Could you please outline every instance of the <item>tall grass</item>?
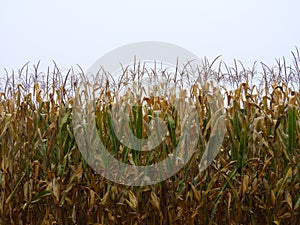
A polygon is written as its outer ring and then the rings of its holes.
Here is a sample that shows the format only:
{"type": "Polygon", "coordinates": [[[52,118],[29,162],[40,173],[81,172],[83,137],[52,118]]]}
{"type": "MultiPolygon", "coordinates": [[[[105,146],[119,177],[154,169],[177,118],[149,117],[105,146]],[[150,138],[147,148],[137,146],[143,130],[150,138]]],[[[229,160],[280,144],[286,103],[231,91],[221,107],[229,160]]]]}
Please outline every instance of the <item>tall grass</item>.
{"type": "MultiPolygon", "coordinates": [[[[287,66],[285,60],[277,62],[277,66],[270,68],[261,63],[261,73],[255,66],[251,69],[245,69],[241,63],[235,62],[234,66],[230,67],[221,62],[220,64],[206,62],[204,70],[198,73],[211,73],[223,88],[224,99],[226,107],[226,131],[221,150],[213,162],[206,170],[199,172],[198,165],[211,129],[210,124],[211,116],[208,96],[199,88],[195,92],[188,90],[196,100],[201,128],[198,151],[184,168],[171,178],[155,185],[140,187],[132,187],[110,182],[93,171],[83,158],[78,148],[73,134],[72,117],[73,96],[83,74],[82,70],[60,71],[56,64],[44,73],[39,72],[39,63],[31,69],[27,64],[17,72],[6,72],[6,80],[1,82],[0,105],[0,224],[273,224],[300,224],[300,218],[300,153],[300,89],[299,52],[295,51],[293,65],[287,66]]],[[[145,98],[143,103],[131,108],[130,126],[136,137],[143,138],[147,137],[146,128],[143,124],[148,122],[156,109],[160,109],[160,117],[166,121],[168,134],[164,141],[156,150],[146,154],[124,147],[116,137],[110,121],[109,110],[113,95],[104,88],[95,111],[97,128],[100,137],[108,150],[118,159],[129,164],[146,165],[165,159],[167,155],[172,153],[177,144],[180,133],[178,133],[179,119],[175,110],[168,104],[168,98],[145,98]]]]}

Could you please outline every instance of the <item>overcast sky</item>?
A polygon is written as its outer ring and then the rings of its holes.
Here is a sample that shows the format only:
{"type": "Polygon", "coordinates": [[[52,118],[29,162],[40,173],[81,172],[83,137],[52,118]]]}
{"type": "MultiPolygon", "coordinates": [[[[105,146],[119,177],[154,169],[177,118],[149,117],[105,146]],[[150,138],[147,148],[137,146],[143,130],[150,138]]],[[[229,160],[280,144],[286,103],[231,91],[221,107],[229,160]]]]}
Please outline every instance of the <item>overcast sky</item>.
{"type": "Polygon", "coordinates": [[[295,46],[300,47],[300,0],[253,0],[249,1],[241,0],[216,0],[198,1],[153,0],[149,1],[133,0],[118,1],[114,0],[103,1],[97,0],[53,0],[49,1],[35,0],[18,1],[14,0],[1,0],[0,5],[0,67],[2,75],[4,68],[17,70],[28,61],[36,64],[40,59],[43,66],[53,65],[52,59],[62,68],[79,65],[86,69],[100,57],[115,48],[130,43],[149,40],[154,41],[163,41],[175,44],[190,50],[201,58],[205,56],[211,60],[218,55],[222,55],[222,59],[228,64],[232,64],[234,58],[239,59],[249,67],[255,60],[262,61],[269,65],[275,63],[275,59],[284,56],[291,61],[291,51],[295,50],[295,46]]]}

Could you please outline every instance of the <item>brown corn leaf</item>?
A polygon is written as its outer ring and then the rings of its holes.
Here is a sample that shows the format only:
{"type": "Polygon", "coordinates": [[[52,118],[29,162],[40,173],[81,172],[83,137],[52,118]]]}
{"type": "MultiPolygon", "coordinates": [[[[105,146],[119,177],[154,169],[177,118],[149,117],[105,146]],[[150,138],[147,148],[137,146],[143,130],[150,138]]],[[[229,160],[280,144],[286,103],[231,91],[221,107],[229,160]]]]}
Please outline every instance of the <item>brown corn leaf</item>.
{"type": "Polygon", "coordinates": [[[271,190],[271,202],[272,206],[274,206],[276,201],[276,197],[274,192],[275,191],[271,190]]]}
{"type": "Polygon", "coordinates": [[[200,191],[197,191],[193,184],[190,182],[189,184],[191,187],[192,188],[195,199],[200,202],[201,198],[199,192],[200,191]]]}
{"type": "Polygon", "coordinates": [[[242,195],[245,196],[245,194],[248,190],[249,180],[249,175],[245,175],[243,181],[243,188],[242,195]]]}
{"type": "Polygon", "coordinates": [[[135,196],[131,190],[129,190],[128,195],[129,199],[130,200],[126,199],[125,200],[127,203],[132,209],[136,209],[138,205],[136,196],[135,196]]]}
{"type": "Polygon", "coordinates": [[[153,206],[159,210],[160,210],[160,203],[159,199],[155,193],[156,192],[151,192],[151,200],[150,201],[153,206]]]}
{"type": "Polygon", "coordinates": [[[292,198],[289,192],[287,190],[285,193],[285,200],[287,203],[291,211],[293,209],[293,205],[292,198]]]}

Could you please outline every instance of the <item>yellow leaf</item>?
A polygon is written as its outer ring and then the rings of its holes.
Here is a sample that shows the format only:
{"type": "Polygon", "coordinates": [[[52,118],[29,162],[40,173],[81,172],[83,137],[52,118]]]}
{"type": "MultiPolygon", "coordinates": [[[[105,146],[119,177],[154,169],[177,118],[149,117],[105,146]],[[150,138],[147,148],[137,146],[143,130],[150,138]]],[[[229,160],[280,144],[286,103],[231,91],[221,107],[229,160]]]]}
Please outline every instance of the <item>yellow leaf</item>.
{"type": "Polygon", "coordinates": [[[245,175],[243,181],[243,194],[242,192],[243,196],[244,196],[248,189],[249,181],[249,175],[245,175]]]}
{"type": "Polygon", "coordinates": [[[160,209],[160,206],[159,199],[155,193],[153,192],[151,192],[151,203],[155,208],[160,209]]]}
{"type": "Polygon", "coordinates": [[[285,193],[285,200],[288,204],[289,207],[292,211],[293,207],[292,198],[289,192],[287,190],[285,193]]]}
{"type": "Polygon", "coordinates": [[[194,196],[197,201],[200,201],[201,199],[199,192],[198,192],[191,182],[189,183],[193,191],[194,196]]]}
{"type": "Polygon", "coordinates": [[[125,199],[125,200],[132,209],[136,209],[137,207],[137,201],[136,197],[130,189],[128,195],[129,196],[129,200],[127,199],[125,199]]]}
{"type": "Polygon", "coordinates": [[[52,181],[52,188],[53,194],[57,202],[59,202],[59,197],[60,193],[59,192],[60,190],[59,185],[56,178],[54,177],[52,181]]]}
{"type": "Polygon", "coordinates": [[[276,198],[275,194],[273,190],[271,190],[271,202],[274,207],[276,199],[276,198]]]}

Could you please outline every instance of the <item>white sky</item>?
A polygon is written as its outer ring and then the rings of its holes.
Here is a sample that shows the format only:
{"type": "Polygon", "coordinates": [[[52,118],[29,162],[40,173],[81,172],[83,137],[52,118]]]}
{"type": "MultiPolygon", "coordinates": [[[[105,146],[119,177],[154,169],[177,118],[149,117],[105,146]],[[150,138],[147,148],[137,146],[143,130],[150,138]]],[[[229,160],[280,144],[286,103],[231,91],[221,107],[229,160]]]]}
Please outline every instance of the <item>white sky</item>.
{"type": "Polygon", "coordinates": [[[170,42],[190,50],[201,58],[205,56],[211,60],[220,54],[227,64],[232,65],[234,58],[241,60],[246,66],[250,66],[255,60],[262,61],[269,65],[275,63],[275,59],[284,56],[291,61],[291,51],[295,51],[295,46],[300,47],[300,0],[213,0],[199,1],[152,0],[148,1],[134,0],[119,1],[81,0],[53,0],[49,1],[35,0],[18,1],[14,0],[0,0],[0,74],[4,73],[4,68],[17,70],[28,61],[34,64],[41,60],[42,66],[53,66],[52,60],[55,60],[59,67],[67,68],[79,64],[86,70],[101,56],[117,47],[134,42],[150,40],[170,42]]]}

